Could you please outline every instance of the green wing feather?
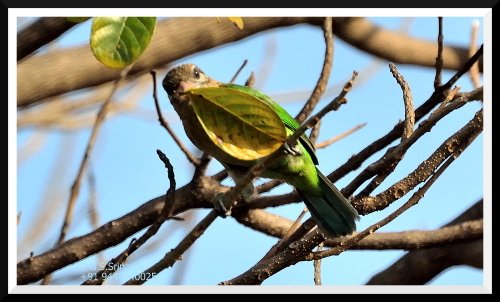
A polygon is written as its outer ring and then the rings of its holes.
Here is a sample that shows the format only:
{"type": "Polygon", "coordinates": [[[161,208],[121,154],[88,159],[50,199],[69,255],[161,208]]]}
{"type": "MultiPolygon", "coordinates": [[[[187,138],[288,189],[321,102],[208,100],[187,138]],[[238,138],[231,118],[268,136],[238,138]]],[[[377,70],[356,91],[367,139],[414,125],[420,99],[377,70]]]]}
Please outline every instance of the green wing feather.
{"type": "MultiPolygon", "coordinates": [[[[295,132],[300,126],[300,124],[282,107],[268,96],[250,87],[233,84],[227,84],[222,87],[225,87],[251,95],[258,99],[273,109],[278,115],[287,128],[295,132]]],[[[302,144],[313,160],[314,164],[318,165],[318,160],[315,154],[315,149],[313,145],[305,134],[298,139],[302,144]]]]}

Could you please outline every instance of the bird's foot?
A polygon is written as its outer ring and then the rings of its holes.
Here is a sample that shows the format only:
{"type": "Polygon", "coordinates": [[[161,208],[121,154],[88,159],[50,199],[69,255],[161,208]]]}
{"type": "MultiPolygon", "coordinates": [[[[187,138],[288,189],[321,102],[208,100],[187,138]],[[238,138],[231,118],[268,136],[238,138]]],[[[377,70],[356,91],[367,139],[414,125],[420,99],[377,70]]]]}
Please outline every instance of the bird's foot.
{"type": "Polygon", "coordinates": [[[214,209],[218,214],[220,217],[225,218],[231,215],[231,210],[226,208],[225,204],[229,204],[225,193],[218,193],[215,195],[214,202],[214,209]]]}
{"type": "Polygon", "coordinates": [[[302,154],[302,152],[297,148],[298,146],[298,144],[296,144],[293,146],[289,145],[288,142],[285,142],[283,147],[285,152],[290,154],[294,156],[301,156],[302,154]]]}
{"type": "Polygon", "coordinates": [[[244,201],[248,203],[255,199],[258,195],[255,191],[255,189],[252,183],[248,183],[241,191],[241,196],[244,201]]]}

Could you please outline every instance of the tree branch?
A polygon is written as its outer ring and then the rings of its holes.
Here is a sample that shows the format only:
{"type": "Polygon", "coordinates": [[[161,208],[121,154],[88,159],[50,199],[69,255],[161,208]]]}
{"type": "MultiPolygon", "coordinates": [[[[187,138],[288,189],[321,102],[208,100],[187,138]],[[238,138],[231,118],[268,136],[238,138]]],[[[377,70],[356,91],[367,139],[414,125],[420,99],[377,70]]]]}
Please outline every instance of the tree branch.
{"type": "Polygon", "coordinates": [[[78,196],[82,177],[88,164],[89,159],[99,132],[101,126],[104,120],[113,96],[118,87],[121,79],[125,78],[129,70],[128,68],[121,71],[121,77],[115,83],[110,92],[108,97],[101,107],[97,115],[89,138],[87,144],[80,166],[74,181],[71,187],[70,194],[67,204],[67,209],[65,215],[63,224],[61,228],[59,238],[57,242],[57,245],[61,244],[64,240],[69,226],[71,223],[74,204],[78,196]]]}
{"type": "Polygon", "coordinates": [[[435,67],[436,71],[434,83],[434,89],[438,89],[441,84],[441,79],[443,64],[443,17],[438,17],[438,32],[437,43],[438,43],[436,60],[435,63],[435,67]]]}
{"type": "MultiPolygon", "coordinates": [[[[409,250],[416,250],[461,242],[468,242],[482,237],[483,231],[483,227],[482,216],[478,215],[466,220],[456,221],[454,223],[448,224],[439,229],[433,230],[413,230],[398,232],[377,232],[369,235],[351,246],[350,250],[392,250],[396,249],[409,250]]],[[[292,226],[294,222],[288,219],[275,214],[270,213],[260,209],[253,209],[246,212],[233,215],[238,222],[252,229],[273,237],[282,238],[287,235],[288,231],[292,226]]],[[[336,247],[359,233],[354,233],[350,235],[326,240],[324,241],[325,247],[336,247]]]]}
{"type": "MultiPolygon", "coordinates": [[[[292,17],[254,18],[245,18],[245,30],[236,29],[231,23],[217,23],[214,18],[174,18],[158,23],[150,45],[134,66],[131,75],[145,72],[191,54],[245,38],[257,33],[274,28],[302,24],[320,25],[323,18],[292,17]]],[[[65,49],[25,59],[18,64],[18,107],[23,107],[43,100],[49,97],[79,89],[95,86],[119,78],[119,72],[105,67],[94,58],[89,47],[85,46],[65,49]]],[[[434,42],[410,37],[397,31],[385,30],[362,18],[334,18],[333,22],[335,34],[347,42],[374,55],[396,63],[434,66],[436,47],[434,42]]],[[[467,48],[446,46],[443,51],[445,68],[457,70],[469,57],[467,48]]]]}
{"type": "MultiPolygon", "coordinates": [[[[366,284],[371,285],[420,285],[428,282],[445,269],[455,265],[467,265],[478,268],[482,268],[483,264],[483,239],[478,239],[471,242],[459,243],[414,251],[408,253],[386,269],[373,276],[366,284]],[[413,273],[408,274],[409,270],[413,273]]],[[[473,220],[477,221],[483,217],[483,200],[480,200],[463,213],[443,227],[446,227],[473,220]]]]}
{"type": "Polygon", "coordinates": [[[405,111],[404,127],[403,128],[402,140],[408,139],[412,134],[415,121],[415,116],[413,104],[413,97],[409,85],[402,75],[398,72],[396,65],[389,63],[390,70],[393,76],[396,80],[400,86],[403,92],[403,99],[405,111]]]}
{"type": "Polygon", "coordinates": [[[174,206],[175,198],[175,192],[176,184],[174,170],[169,160],[164,153],[157,149],[157,153],[167,169],[168,177],[170,184],[165,197],[164,204],[160,213],[156,220],[140,238],[131,242],[127,249],[111,260],[103,267],[105,268],[96,273],[94,278],[86,280],[82,285],[99,285],[101,284],[114,273],[117,268],[126,261],[129,256],[143,245],[148,240],[157,233],[161,226],[167,219],[171,218],[172,211],[174,206]]]}
{"type": "MultiPolygon", "coordinates": [[[[469,51],[469,55],[471,55],[475,53],[477,49],[477,39],[479,27],[479,22],[478,20],[474,20],[472,24],[471,31],[470,42],[469,51]]],[[[480,75],[479,64],[475,63],[471,68],[469,72],[469,74],[473,87],[477,88],[481,86],[480,75]]]]}
{"type": "MultiPolygon", "coordinates": [[[[409,64],[423,66],[434,67],[436,55],[438,53],[435,41],[430,41],[412,38],[412,37],[398,31],[387,30],[370,22],[369,19],[358,17],[333,18],[334,32],[339,38],[361,50],[388,61],[400,64],[409,64]]],[[[457,70],[469,59],[468,51],[467,47],[443,46],[443,67],[448,69],[457,70]]],[[[480,67],[482,71],[482,62],[480,67]]]]}
{"type": "MultiPolygon", "coordinates": [[[[387,151],[385,155],[362,171],[351,183],[341,190],[345,196],[349,196],[363,183],[381,171],[395,159],[397,154],[410,147],[420,137],[429,131],[435,123],[452,111],[460,108],[468,102],[475,100],[481,100],[483,95],[483,88],[481,87],[473,91],[466,93],[459,94],[455,100],[447,105],[438,109],[431,114],[428,119],[422,122],[409,139],[401,143],[395,147],[387,151]]],[[[274,207],[300,201],[300,196],[295,192],[285,194],[259,197],[247,204],[249,208],[261,208],[274,207]]],[[[344,164],[329,174],[335,176],[332,180],[336,180],[344,175],[341,174],[350,172],[351,167],[349,165],[364,160],[361,154],[371,156],[374,152],[374,147],[380,143],[391,143],[387,141],[395,131],[397,125],[393,130],[364,149],[352,157],[344,164]]],[[[375,185],[370,183],[354,200],[358,200],[367,195],[362,195],[375,185]]],[[[359,213],[364,213],[361,202],[358,204],[354,204],[359,213]]],[[[268,189],[276,183],[262,184],[262,189],[268,189]]],[[[402,131],[402,123],[400,123],[401,130],[402,131]]],[[[422,108],[423,104],[417,111],[422,108]]],[[[394,135],[394,139],[398,138],[394,135]]]]}
{"type": "Polygon", "coordinates": [[[308,100],[300,111],[295,118],[300,124],[309,116],[316,106],[325,91],[332,68],[333,62],[333,53],[334,49],[333,44],[334,40],[332,30],[332,17],[325,17],[322,26],[323,34],[326,46],[324,57],[324,61],[322,69],[320,76],[312,93],[308,100]]]}
{"type": "Polygon", "coordinates": [[[43,46],[49,43],[57,38],[77,24],[78,23],[70,22],[65,18],[57,17],[41,17],[17,33],[17,61],[21,60],[43,46]]]}
{"type": "MultiPolygon", "coordinates": [[[[85,235],[73,238],[50,250],[38,255],[19,262],[17,266],[17,284],[25,284],[36,281],[50,273],[122,242],[135,233],[152,224],[156,220],[164,205],[165,195],[152,199],[131,212],[114,220],[108,222],[99,228],[85,235]]],[[[173,211],[173,215],[181,213],[189,209],[196,208],[209,208],[213,206],[211,202],[215,195],[222,192],[227,189],[211,178],[207,177],[202,177],[196,182],[192,182],[175,191],[175,202],[173,211]]]]}
{"type": "Polygon", "coordinates": [[[395,200],[400,198],[415,188],[420,183],[424,181],[431,176],[437,167],[451,157],[455,157],[462,153],[477,136],[482,132],[483,126],[483,111],[479,110],[475,115],[467,124],[451,136],[445,141],[425,160],[413,171],[404,178],[393,185],[384,191],[373,197],[371,196],[364,197],[354,200],[353,203],[360,214],[365,214],[384,209],[395,200]]]}
{"type": "MultiPolygon", "coordinates": [[[[413,132],[411,136],[403,140],[397,145],[388,149],[382,157],[367,167],[352,181],[341,191],[348,196],[354,192],[362,183],[376,175],[370,182],[355,198],[359,199],[368,195],[378,187],[388,174],[392,172],[402,159],[407,150],[425,134],[431,130],[439,121],[453,111],[460,108],[468,102],[482,98],[483,89],[481,88],[462,95],[453,102],[448,104],[448,106],[441,106],[432,113],[429,118],[420,123],[420,126],[413,132]]],[[[445,102],[440,104],[445,104],[445,102]]]]}
{"type": "Polygon", "coordinates": [[[200,164],[200,160],[194,156],[177,136],[170,126],[166,121],[163,116],[160,109],[159,100],[157,92],[156,75],[156,71],[152,70],[150,73],[152,77],[153,85],[153,97],[156,110],[158,116],[158,120],[160,123],[166,130],[181,150],[184,154],[190,163],[191,162],[196,168],[200,164]]]}
{"type": "MultiPolygon", "coordinates": [[[[372,155],[381,150],[391,143],[396,139],[401,136],[403,129],[403,122],[399,122],[394,128],[385,135],[375,141],[352,157],[344,164],[328,175],[328,178],[334,183],[342,177],[352,171],[360,167],[363,162],[372,155]]],[[[436,90],[434,92],[422,105],[415,110],[415,121],[419,120],[433,109],[439,103],[446,99],[446,91],[451,88],[456,81],[471,68],[471,66],[482,56],[483,50],[482,46],[478,50],[455,74],[447,83],[436,90]]],[[[353,189],[352,191],[344,192],[343,193],[349,196],[355,191],[353,189]]]]}

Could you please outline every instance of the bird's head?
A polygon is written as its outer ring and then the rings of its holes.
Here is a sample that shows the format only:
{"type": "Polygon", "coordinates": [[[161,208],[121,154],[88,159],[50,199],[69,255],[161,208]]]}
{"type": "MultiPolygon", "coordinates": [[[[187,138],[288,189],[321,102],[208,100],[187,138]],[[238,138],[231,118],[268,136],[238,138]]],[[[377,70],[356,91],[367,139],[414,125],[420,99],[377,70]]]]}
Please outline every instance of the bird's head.
{"type": "Polygon", "coordinates": [[[185,93],[193,89],[204,87],[217,87],[219,84],[219,82],[207,76],[200,68],[193,64],[184,64],[174,68],[169,71],[163,80],[162,84],[165,90],[169,96],[185,93]]]}

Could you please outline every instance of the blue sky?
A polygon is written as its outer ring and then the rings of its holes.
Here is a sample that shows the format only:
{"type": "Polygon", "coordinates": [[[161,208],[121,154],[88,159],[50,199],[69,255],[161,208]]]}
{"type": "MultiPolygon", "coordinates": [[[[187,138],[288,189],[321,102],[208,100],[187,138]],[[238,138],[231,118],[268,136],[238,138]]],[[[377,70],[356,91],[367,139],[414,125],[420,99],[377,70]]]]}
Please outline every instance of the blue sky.
{"type": "MultiPolygon", "coordinates": [[[[144,202],[164,193],[168,186],[165,170],[154,152],[158,148],[164,151],[174,165],[178,187],[188,183],[193,169],[153,115],[124,114],[107,120],[97,141],[90,163],[96,179],[99,216],[102,224],[134,209],[144,202]]],[[[188,62],[198,64],[209,76],[227,82],[245,58],[249,62],[236,82],[243,83],[251,71],[260,71],[266,63],[267,77],[257,75],[256,88],[277,99],[293,116],[299,111],[304,99],[279,97],[286,91],[312,91],[322,66],[324,43],[321,30],[316,27],[302,25],[271,31],[179,60],[176,64],[188,62]],[[275,46],[275,55],[269,59],[267,49],[275,46]]],[[[337,38],[335,42],[334,65],[329,84],[344,83],[355,69],[363,74],[367,66],[375,66],[376,70],[348,94],[348,104],[324,118],[319,142],[341,133],[361,123],[367,123],[366,127],[326,149],[318,150],[319,168],[327,174],[375,139],[383,135],[405,116],[401,91],[389,71],[387,63],[365,54],[337,38]]],[[[61,199],[62,203],[50,210],[59,215],[54,226],[33,250],[35,254],[41,253],[54,243],[61,223],[65,202],[90,132],[86,129],[74,132],[50,132],[38,153],[17,165],[17,211],[23,213],[17,230],[19,240],[27,234],[41,209],[45,188],[55,165],[60,165],[61,148],[66,148],[63,173],[53,185],[55,194],[48,199],[61,199]]],[[[212,285],[240,274],[260,259],[277,240],[240,225],[230,218],[217,220],[184,257],[185,273],[181,284],[212,285]]],[[[380,230],[381,232],[437,228],[455,217],[483,196],[483,136],[481,135],[445,172],[420,203],[380,230]]],[[[323,283],[330,285],[359,285],[403,255],[404,251],[351,251],[323,260],[323,283]]],[[[410,149],[396,170],[374,193],[379,192],[411,171],[449,136],[465,124],[482,105],[473,102],[447,117],[410,149]]],[[[119,284],[156,262],[164,253],[174,247],[190,228],[178,222],[167,222],[160,231],[172,230],[169,237],[163,237],[153,252],[131,262],[129,271],[121,272],[112,283],[119,284]]],[[[404,22],[410,22],[408,34],[435,41],[437,33],[437,17],[398,18],[372,17],[371,21],[387,28],[396,29],[404,22]]],[[[416,106],[420,105],[433,91],[434,69],[399,65],[398,69],[411,86],[416,106]]],[[[304,262],[288,268],[266,280],[265,285],[313,285],[313,263],[304,262]]],[[[468,46],[472,17],[444,17],[444,41],[448,44],[468,46]]],[[[432,285],[480,285],[483,281],[482,271],[465,267],[456,267],[443,273],[432,281],[432,285]]],[[[88,182],[85,181],[76,205],[75,221],[67,238],[88,233],[91,229],[87,216],[88,182]]],[[[189,147],[194,150],[164,92],[161,88],[159,92],[163,112],[176,132],[189,147]]],[[[80,45],[88,41],[90,21],[67,33],[60,42],[60,46],[80,45]]],[[[408,196],[391,205],[388,209],[362,217],[357,230],[362,230],[394,210],[407,200],[408,196]]],[[[54,279],[72,272],[79,274],[87,268],[97,266],[95,257],[91,257],[54,274],[54,279]]],[[[294,220],[302,209],[303,203],[270,209],[274,213],[294,220]]],[[[171,284],[177,265],[167,270],[145,284],[171,284]]],[[[129,244],[129,240],[105,251],[102,259],[108,260],[120,252],[129,244]]],[[[35,132],[29,129],[17,132],[18,151],[35,132]]],[[[153,113],[153,102],[148,90],[139,107],[153,113]]],[[[343,187],[357,175],[358,170],[337,181],[337,187],[343,187]]],[[[465,75],[458,83],[464,92],[472,89],[469,78],[465,75]]],[[[191,225],[203,217],[208,210],[196,210],[191,225]]],[[[213,160],[208,173],[218,172],[221,166],[213,160]]],[[[291,187],[282,184],[274,193],[289,192],[291,187]]],[[[332,97],[324,97],[317,108],[322,108],[332,97]]],[[[23,260],[30,250],[17,247],[25,252],[17,256],[23,260]]],[[[453,73],[445,70],[442,81],[447,80],[453,73]]],[[[377,160],[381,153],[377,153],[367,163],[377,160]]],[[[479,42],[482,43],[482,22],[479,42]]]]}

